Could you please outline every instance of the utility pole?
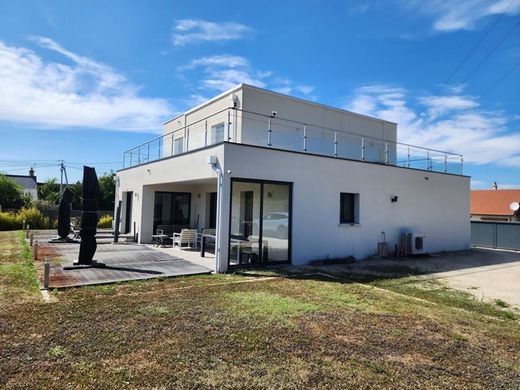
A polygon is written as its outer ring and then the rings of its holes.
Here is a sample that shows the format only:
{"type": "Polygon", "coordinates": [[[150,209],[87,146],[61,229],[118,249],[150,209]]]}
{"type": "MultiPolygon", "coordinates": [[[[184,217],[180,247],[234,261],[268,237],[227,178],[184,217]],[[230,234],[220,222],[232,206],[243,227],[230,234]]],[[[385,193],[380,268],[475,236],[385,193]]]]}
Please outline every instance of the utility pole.
{"type": "Polygon", "coordinates": [[[68,179],[65,164],[64,166],[65,161],[63,160],[59,160],[60,164],[60,198],[59,196],[60,202],[63,194],[63,180],[65,176],[65,183],[68,188],[68,179]]]}

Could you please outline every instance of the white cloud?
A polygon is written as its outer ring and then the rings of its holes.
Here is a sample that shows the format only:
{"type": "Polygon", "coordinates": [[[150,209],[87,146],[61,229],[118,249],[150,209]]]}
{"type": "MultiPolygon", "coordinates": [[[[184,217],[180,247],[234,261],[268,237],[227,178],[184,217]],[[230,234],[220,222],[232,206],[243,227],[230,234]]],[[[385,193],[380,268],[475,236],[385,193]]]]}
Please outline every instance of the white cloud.
{"type": "Polygon", "coordinates": [[[314,90],[315,89],[313,86],[305,85],[299,85],[295,87],[297,88],[296,89],[302,93],[306,95],[307,95],[311,94],[314,90]]]}
{"type": "Polygon", "coordinates": [[[452,111],[463,110],[477,107],[479,105],[474,98],[467,96],[459,96],[453,95],[451,96],[433,96],[423,97],[419,98],[420,103],[428,108],[428,112],[430,116],[435,117],[445,114],[452,111]]]}
{"type": "Polygon", "coordinates": [[[470,181],[471,189],[490,189],[490,185],[485,181],[481,180],[478,180],[473,177],[472,176],[470,181]]]}
{"type": "Polygon", "coordinates": [[[198,19],[183,19],[176,21],[172,38],[173,44],[176,46],[181,46],[192,43],[211,42],[221,42],[241,39],[247,34],[252,32],[252,29],[242,24],[234,22],[228,22],[216,23],[198,19]]]}
{"type": "Polygon", "coordinates": [[[30,39],[44,48],[59,53],[71,63],[46,61],[33,51],[23,47],[9,46],[0,40],[0,121],[19,123],[40,128],[73,127],[88,127],[115,130],[128,130],[141,131],[154,129],[160,131],[162,119],[170,114],[173,110],[165,100],[140,97],[138,93],[139,88],[127,81],[125,77],[107,65],[76,54],[65,49],[51,39],[42,37],[33,37],[30,39]]]}
{"type": "Polygon", "coordinates": [[[181,67],[180,69],[193,69],[200,66],[208,67],[211,66],[217,66],[233,68],[242,67],[248,66],[248,61],[243,57],[225,54],[221,55],[216,55],[192,60],[190,64],[181,67]]]}
{"type": "Polygon", "coordinates": [[[267,85],[261,78],[257,78],[250,74],[247,70],[243,69],[242,70],[225,68],[223,69],[208,69],[208,77],[201,82],[205,88],[220,91],[225,91],[241,83],[244,83],[263,88],[267,85]]]}
{"type": "Polygon", "coordinates": [[[278,88],[274,88],[273,91],[283,94],[287,95],[291,93],[292,89],[291,87],[276,87],[278,88]]]}
{"type": "Polygon", "coordinates": [[[520,189],[520,182],[519,182],[515,184],[506,183],[502,184],[503,183],[497,183],[499,189],[520,189]]]}
{"type": "Polygon", "coordinates": [[[197,106],[206,102],[209,100],[208,98],[202,95],[198,94],[191,94],[189,98],[186,103],[189,103],[186,105],[193,106],[197,106]]]}
{"type": "Polygon", "coordinates": [[[241,83],[245,83],[260,87],[265,87],[266,83],[262,80],[272,75],[270,71],[254,71],[249,64],[248,60],[244,57],[226,54],[218,55],[204,57],[192,60],[189,64],[178,68],[179,72],[201,69],[202,75],[200,78],[200,88],[222,92],[231,88],[241,83]]]}
{"type": "Polygon", "coordinates": [[[431,0],[427,1],[417,0],[401,0],[401,3],[408,7],[433,16],[434,18],[432,25],[433,29],[440,32],[451,32],[461,30],[469,30],[474,29],[481,20],[489,16],[500,14],[504,12],[509,15],[514,15],[520,13],[520,2],[512,0],[431,0]]]}
{"type": "Polygon", "coordinates": [[[345,108],[352,111],[381,118],[398,123],[398,141],[419,146],[464,154],[465,161],[477,164],[496,163],[506,166],[520,166],[520,133],[507,131],[507,118],[500,112],[483,110],[478,107],[478,103],[474,97],[460,95],[432,96],[408,98],[408,92],[402,88],[385,85],[370,85],[358,89],[345,108]]]}
{"type": "Polygon", "coordinates": [[[181,66],[177,69],[183,74],[189,71],[195,72],[200,70],[201,76],[196,78],[200,79],[199,89],[222,92],[227,90],[241,83],[247,84],[263,88],[270,88],[280,93],[289,94],[293,93],[310,99],[315,98],[310,94],[314,91],[314,87],[309,85],[296,83],[287,78],[273,77],[273,72],[268,70],[267,71],[254,69],[246,58],[239,56],[227,54],[208,56],[192,60],[189,64],[181,66]]]}

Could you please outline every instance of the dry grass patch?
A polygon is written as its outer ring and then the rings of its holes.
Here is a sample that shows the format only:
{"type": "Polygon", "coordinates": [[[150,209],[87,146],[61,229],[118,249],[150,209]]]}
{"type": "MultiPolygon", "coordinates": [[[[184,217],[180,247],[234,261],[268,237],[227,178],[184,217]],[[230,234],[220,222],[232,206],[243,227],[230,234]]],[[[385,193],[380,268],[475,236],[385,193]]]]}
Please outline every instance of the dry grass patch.
{"type": "Polygon", "coordinates": [[[30,248],[24,239],[23,232],[19,231],[9,231],[7,232],[0,232],[0,305],[10,305],[14,303],[18,304],[23,301],[32,301],[39,300],[39,284],[37,280],[30,248]]]}
{"type": "Polygon", "coordinates": [[[57,292],[58,302],[49,304],[27,301],[19,303],[15,309],[0,306],[0,388],[109,388],[168,388],[342,388],[520,388],[520,326],[518,322],[504,317],[494,304],[496,313],[474,302],[467,303],[464,295],[453,295],[442,287],[422,280],[380,280],[375,282],[381,289],[344,279],[276,278],[266,279],[256,274],[188,277],[73,289],[57,292]]]}

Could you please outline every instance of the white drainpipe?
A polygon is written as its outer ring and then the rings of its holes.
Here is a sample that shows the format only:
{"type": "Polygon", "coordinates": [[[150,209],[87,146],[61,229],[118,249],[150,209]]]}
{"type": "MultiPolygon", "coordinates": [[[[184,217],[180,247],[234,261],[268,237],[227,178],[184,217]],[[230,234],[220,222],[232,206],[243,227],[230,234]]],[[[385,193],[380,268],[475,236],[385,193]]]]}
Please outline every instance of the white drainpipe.
{"type": "Polygon", "coordinates": [[[221,198],[222,176],[222,171],[218,165],[218,158],[214,155],[210,155],[207,159],[208,164],[210,164],[213,171],[217,172],[217,203],[216,218],[215,257],[215,272],[220,272],[220,238],[221,228],[220,224],[221,216],[221,198]]]}

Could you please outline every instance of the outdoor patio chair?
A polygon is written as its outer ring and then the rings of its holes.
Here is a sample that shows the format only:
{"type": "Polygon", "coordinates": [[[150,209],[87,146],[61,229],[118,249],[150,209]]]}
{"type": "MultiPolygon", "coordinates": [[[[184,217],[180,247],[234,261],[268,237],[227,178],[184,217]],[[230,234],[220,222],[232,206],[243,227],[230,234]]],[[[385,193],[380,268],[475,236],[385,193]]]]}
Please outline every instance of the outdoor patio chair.
{"type": "Polygon", "coordinates": [[[156,229],[156,234],[152,236],[154,246],[159,247],[165,247],[166,244],[168,240],[170,240],[169,236],[161,229],[156,229]]]}
{"type": "Polygon", "coordinates": [[[180,233],[173,233],[173,247],[178,245],[180,249],[186,246],[191,248],[195,248],[197,244],[197,240],[198,234],[196,229],[182,229],[180,233]]]}

